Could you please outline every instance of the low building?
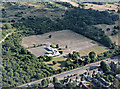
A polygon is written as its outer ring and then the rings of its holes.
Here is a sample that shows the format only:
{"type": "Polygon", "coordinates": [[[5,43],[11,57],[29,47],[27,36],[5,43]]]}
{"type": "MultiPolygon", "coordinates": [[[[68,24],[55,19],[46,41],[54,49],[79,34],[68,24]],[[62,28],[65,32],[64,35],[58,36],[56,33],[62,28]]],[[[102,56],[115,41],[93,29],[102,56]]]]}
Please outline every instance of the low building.
{"type": "Polygon", "coordinates": [[[103,79],[104,78],[97,78],[97,80],[101,82],[99,83],[104,87],[108,88],[111,84],[103,79]]]}
{"type": "Polygon", "coordinates": [[[120,81],[120,74],[116,75],[116,79],[117,77],[120,81]]]}
{"type": "Polygon", "coordinates": [[[49,46],[48,46],[45,48],[49,50],[50,51],[52,52],[50,53],[45,54],[48,56],[56,56],[60,55],[59,51],[55,48],[53,48],[49,46]]]}

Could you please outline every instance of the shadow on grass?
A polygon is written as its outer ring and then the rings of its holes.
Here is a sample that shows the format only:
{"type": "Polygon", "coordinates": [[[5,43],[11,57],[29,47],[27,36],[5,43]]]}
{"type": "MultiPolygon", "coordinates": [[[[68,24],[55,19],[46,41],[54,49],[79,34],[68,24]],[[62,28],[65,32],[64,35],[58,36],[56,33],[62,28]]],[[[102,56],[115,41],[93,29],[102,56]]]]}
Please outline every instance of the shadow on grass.
{"type": "Polygon", "coordinates": [[[65,61],[59,61],[57,62],[61,65],[58,67],[65,67],[66,63],[65,61]]]}

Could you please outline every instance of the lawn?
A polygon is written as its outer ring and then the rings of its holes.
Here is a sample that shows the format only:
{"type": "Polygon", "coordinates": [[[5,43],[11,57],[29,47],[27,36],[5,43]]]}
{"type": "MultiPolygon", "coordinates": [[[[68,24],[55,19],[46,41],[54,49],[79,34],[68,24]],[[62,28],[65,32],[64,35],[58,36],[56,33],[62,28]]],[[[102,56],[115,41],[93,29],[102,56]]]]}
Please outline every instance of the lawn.
{"type": "Polygon", "coordinates": [[[53,58],[54,59],[48,62],[44,62],[47,64],[57,70],[58,69],[59,69],[65,66],[65,62],[67,58],[66,58],[62,56],[61,57],[53,58]],[[53,64],[53,63],[51,62],[56,61],[58,63],[54,65],[53,64]]]}

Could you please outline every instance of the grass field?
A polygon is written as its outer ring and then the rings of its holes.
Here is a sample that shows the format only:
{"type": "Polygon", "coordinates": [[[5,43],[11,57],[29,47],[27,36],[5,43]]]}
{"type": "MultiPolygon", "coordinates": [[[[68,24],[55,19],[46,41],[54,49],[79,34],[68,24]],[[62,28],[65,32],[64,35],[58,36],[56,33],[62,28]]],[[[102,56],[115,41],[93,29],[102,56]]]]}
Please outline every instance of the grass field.
{"type": "Polygon", "coordinates": [[[89,9],[90,8],[101,11],[104,11],[110,9],[108,10],[113,10],[117,11],[118,9],[118,5],[117,7],[118,3],[110,4],[96,5],[98,4],[85,3],[85,9],[89,9]]]}
{"type": "MultiPolygon", "coordinates": [[[[22,46],[24,46],[26,48],[32,46],[34,45],[32,44],[37,44],[35,45],[42,44],[48,44],[46,45],[55,44],[53,45],[59,44],[60,49],[61,48],[65,48],[66,44],[68,47],[68,48],[63,50],[63,54],[59,56],[55,57],[53,57],[53,60],[48,62],[44,62],[47,64],[56,69],[58,69],[62,67],[64,67],[65,63],[66,57],[63,57],[66,55],[71,52],[76,51],[80,52],[81,57],[82,56],[89,55],[87,54],[91,51],[95,51],[98,54],[108,50],[107,48],[94,41],[83,36],[72,31],[68,30],[61,30],[63,31],[59,31],[46,33],[42,35],[35,35],[27,37],[24,38],[22,42],[22,46]],[[57,64],[53,65],[52,61],[57,61],[57,64]],[[50,38],[47,37],[50,35],[52,35],[52,37],[50,38]]],[[[46,51],[45,48],[47,46],[42,46],[38,47],[32,48],[27,49],[36,56],[44,55],[46,51]]]]}
{"type": "MultiPolygon", "coordinates": [[[[66,60],[67,58],[62,56],[60,57],[53,58],[53,60],[48,62],[44,62],[47,64],[57,70],[58,69],[65,67],[66,60]],[[51,62],[55,61],[58,63],[54,65],[53,64],[53,63],[51,62]]],[[[89,54],[89,52],[93,51],[97,54],[107,51],[108,51],[108,48],[101,46],[99,46],[95,45],[95,46],[88,48],[87,48],[83,50],[79,50],[81,56],[85,56],[89,54]]]]}
{"type": "MultiPolygon", "coordinates": [[[[59,47],[65,49],[64,52],[64,54],[69,53],[73,51],[77,51],[82,50],[89,48],[90,48],[96,45],[96,46],[100,46],[99,45],[96,41],[95,43],[94,41],[87,38],[81,35],[69,30],[61,30],[63,31],[59,31],[46,33],[42,35],[35,35],[27,37],[24,38],[22,42],[22,45],[26,48],[33,46],[33,44],[37,44],[35,45],[42,44],[48,44],[46,45],[55,44],[53,45],[59,44],[59,47]],[[49,35],[52,35],[52,38],[48,38],[49,35]],[[68,48],[66,50],[65,47],[67,44],[68,48]]],[[[45,47],[47,46],[40,46],[42,47],[31,48],[27,49],[30,51],[36,56],[44,55],[45,53],[45,47]]]]}
{"type": "Polygon", "coordinates": [[[119,38],[120,32],[116,35],[111,36],[112,30],[113,32],[113,27],[115,26],[119,26],[119,21],[116,21],[114,25],[108,25],[104,24],[94,25],[95,26],[99,28],[100,28],[105,31],[106,35],[108,35],[114,43],[115,41],[116,43],[117,45],[120,41],[119,42],[120,39],[119,38]],[[110,31],[106,31],[107,28],[110,28],[110,31]]]}

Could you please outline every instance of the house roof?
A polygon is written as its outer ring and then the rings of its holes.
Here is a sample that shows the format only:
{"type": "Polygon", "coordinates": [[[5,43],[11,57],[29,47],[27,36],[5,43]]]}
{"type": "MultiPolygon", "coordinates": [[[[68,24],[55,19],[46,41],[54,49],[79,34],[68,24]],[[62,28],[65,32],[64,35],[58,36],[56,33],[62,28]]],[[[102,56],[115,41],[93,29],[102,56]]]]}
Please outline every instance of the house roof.
{"type": "Polygon", "coordinates": [[[116,76],[120,78],[120,74],[116,75],[116,76]]]}

